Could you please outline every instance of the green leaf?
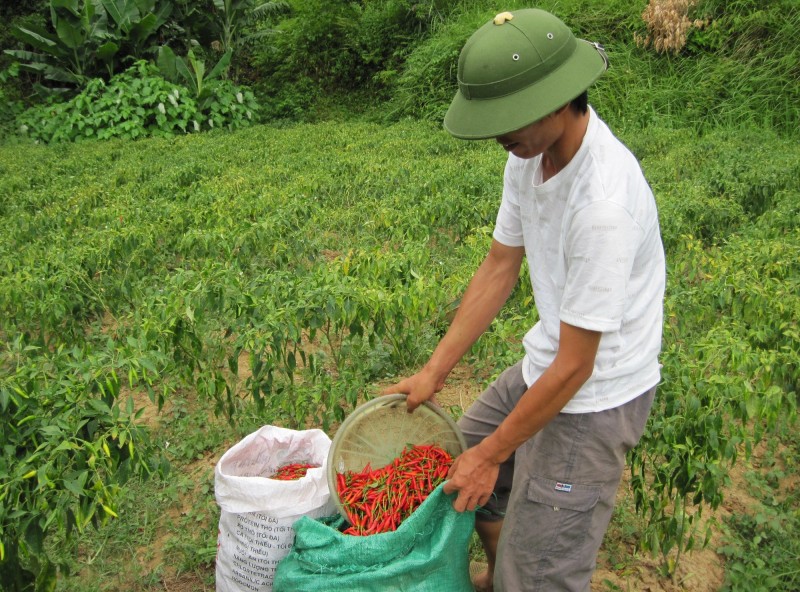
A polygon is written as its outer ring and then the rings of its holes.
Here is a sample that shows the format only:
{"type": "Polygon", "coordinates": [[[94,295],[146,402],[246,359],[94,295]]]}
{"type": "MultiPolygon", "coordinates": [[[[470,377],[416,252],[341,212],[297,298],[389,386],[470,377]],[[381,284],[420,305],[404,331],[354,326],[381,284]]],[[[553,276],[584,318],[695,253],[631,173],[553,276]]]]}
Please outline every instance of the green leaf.
{"type": "Polygon", "coordinates": [[[91,1],[84,4],[84,12],[81,18],[87,39],[105,39],[111,36],[108,27],[108,17],[106,12],[101,10],[98,15],[95,12],[94,5],[91,1]]]}
{"type": "Polygon", "coordinates": [[[139,361],[140,365],[154,375],[158,374],[157,368],[150,359],[146,358],[140,358],[139,361]]]}
{"type": "Polygon", "coordinates": [[[172,82],[178,82],[179,78],[177,70],[177,61],[178,59],[171,48],[167,46],[161,46],[158,50],[156,64],[164,78],[172,82]]]}
{"type": "Polygon", "coordinates": [[[208,80],[212,80],[218,77],[226,70],[230,63],[232,56],[232,52],[229,48],[223,55],[214,67],[209,73],[207,77],[208,80]]]}
{"type": "Polygon", "coordinates": [[[24,534],[25,541],[34,555],[41,555],[43,548],[43,542],[44,534],[39,524],[35,519],[31,519],[26,526],[24,534]]]}
{"type": "Polygon", "coordinates": [[[5,49],[4,53],[20,60],[27,60],[28,64],[21,64],[21,67],[31,69],[36,68],[37,72],[44,64],[48,63],[48,56],[41,54],[24,50],[15,50],[5,49]]]}
{"type": "Polygon", "coordinates": [[[60,18],[55,24],[55,28],[62,43],[67,47],[71,49],[76,49],[82,46],[85,42],[85,32],[79,27],[77,27],[66,19],[60,18]]]}
{"type": "Polygon", "coordinates": [[[74,478],[72,479],[64,479],[63,484],[65,488],[79,498],[85,495],[86,493],[84,489],[88,476],[88,471],[83,471],[74,478]]]}
{"type": "Polygon", "coordinates": [[[55,438],[57,439],[63,437],[63,431],[59,426],[51,424],[47,424],[40,428],[40,432],[50,438],[55,438]]]}
{"type": "Polygon", "coordinates": [[[760,414],[761,406],[761,401],[758,395],[748,394],[745,400],[745,405],[748,417],[749,420],[753,420],[760,414]]]}
{"type": "Polygon", "coordinates": [[[101,60],[108,63],[119,50],[119,45],[112,41],[108,41],[97,49],[96,54],[101,60]]]}
{"type": "Polygon", "coordinates": [[[58,38],[54,37],[42,29],[34,26],[16,27],[12,30],[12,35],[19,40],[51,55],[60,56],[66,55],[63,48],[59,47],[58,38]]]}
{"type": "Polygon", "coordinates": [[[185,80],[185,84],[191,87],[195,92],[196,95],[199,90],[198,82],[195,78],[194,75],[187,65],[184,59],[176,56],[175,64],[177,73],[185,80]]]}
{"type": "Polygon", "coordinates": [[[68,440],[63,440],[52,452],[59,452],[69,450],[75,450],[80,449],[78,445],[68,440]]]}
{"type": "Polygon", "coordinates": [[[43,73],[47,79],[55,81],[73,84],[80,84],[84,78],[77,75],[66,69],[57,66],[46,64],[43,69],[43,73]]]}
{"type": "Polygon", "coordinates": [[[111,409],[105,402],[98,399],[91,399],[87,401],[87,405],[92,408],[99,413],[106,416],[111,416],[111,409]]]}
{"type": "MultiPolygon", "coordinates": [[[[80,9],[78,0],[50,0],[50,6],[54,9],[63,8],[69,11],[75,16],[80,16],[80,9]]],[[[90,4],[90,2],[86,2],[86,4],[90,4]]]]}
{"type": "Polygon", "coordinates": [[[134,23],[138,21],[140,16],[138,8],[133,0],[100,0],[107,12],[122,31],[126,34],[130,32],[134,23]]]}
{"type": "Polygon", "coordinates": [[[188,59],[191,66],[198,89],[202,88],[202,83],[204,79],[205,71],[205,66],[204,61],[199,59],[194,55],[193,51],[190,50],[188,53],[188,59]]]}
{"type": "Polygon", "coordinates": [[[160,24],[155,14],[149,13],[131,27],[130,35],[137,43],[141,43],[147,40],[150,36],[154,34],[160,24]]]}

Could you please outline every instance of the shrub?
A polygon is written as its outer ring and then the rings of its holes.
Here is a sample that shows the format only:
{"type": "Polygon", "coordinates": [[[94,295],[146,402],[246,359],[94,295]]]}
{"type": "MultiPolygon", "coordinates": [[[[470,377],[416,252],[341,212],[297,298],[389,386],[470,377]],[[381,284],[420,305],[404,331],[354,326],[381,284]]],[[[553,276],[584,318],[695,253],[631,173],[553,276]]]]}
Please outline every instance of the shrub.
{"type": "Polygon", "coordinates": [[[420,2],[409,0],[364,0],[357,2],[305,0],[293,2],[293,13],[277,27],[278,35],[271,37],[271,44],[255,51],[251,61],[259,73],[261,92],[269,97],[270,111],[278,117],[298,116],[319,98],[325,99],[326,95],[346,93],[345,102],[352,108],[354,100],[353,91],[368,91],[360,96],[373,103],[376,96],[384,98],[393,87],[412,48],[426,38],[434,26],[445,21],[455,7],[441,0],[424,0],[420,2]]]}
{"type": "Polygon", "coordinates": [[[412,116],[440,122],[457,88],[457,67],[460,51],[466,41],[473,32],[491,17],[490,11],[479,9],[463,13],[455,20],[442,27],[431,37],[417,45],[407,58],[404,69],[397,79],[389,106],[389,117],[412,116]]]}
{"type": "Polygon", "coordinates": [[[86,139],[108,139],[114,137],[133,139],[149,136],[196,132],[213,128],[239,128],[250,124],[259,108],[251,91],[227,81],[214,80],[208,84],[208,92],[199,104],[185,87],[172,83],[159,76],[155,67],[144,61],[139,61],[132,67],[106,83],[101,79],[93,79],[79,95],[64,103],[52,102],[26,110],[17,120],[19,132],[25,136],[45,143],[86,139]]]}
{"type": "Polygon", "coordinates": [[[0,365],[4,370],[0,383],[0,407],[3,417],[0,427],[0,480],[3,484],[0,508],[0,589],[14,592],[55,589],[58,571],[68,572],[67,565],[59,563],[48,546],[50,540],[69,541],[77,534],[102,526],[111,518],[117,517],[117,503],[129,479],[168,470],[144,427],[137,425],[132,399],[120,394],[121,382],[114,367],[115,360],[98,356],[78,347],[49,350],[37,347],[18,336],[0,350],[0,365]]]}

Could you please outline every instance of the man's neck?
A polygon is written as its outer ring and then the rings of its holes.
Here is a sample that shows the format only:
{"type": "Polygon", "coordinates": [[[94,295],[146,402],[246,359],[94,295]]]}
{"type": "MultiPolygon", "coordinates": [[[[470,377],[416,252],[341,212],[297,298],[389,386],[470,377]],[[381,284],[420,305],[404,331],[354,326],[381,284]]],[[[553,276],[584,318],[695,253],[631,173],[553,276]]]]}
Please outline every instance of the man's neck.
{"type": "Polygon", "coordinates": [[[587,129],[590,117],[589,112],[583,113],[576,113],[570,106],[555,115],[561,119],[563,130],[558,140],[547,150],[543,153],[541,163],[543,179],[545,181],[554,176],[568,165],[580,148],[587,129]]]}

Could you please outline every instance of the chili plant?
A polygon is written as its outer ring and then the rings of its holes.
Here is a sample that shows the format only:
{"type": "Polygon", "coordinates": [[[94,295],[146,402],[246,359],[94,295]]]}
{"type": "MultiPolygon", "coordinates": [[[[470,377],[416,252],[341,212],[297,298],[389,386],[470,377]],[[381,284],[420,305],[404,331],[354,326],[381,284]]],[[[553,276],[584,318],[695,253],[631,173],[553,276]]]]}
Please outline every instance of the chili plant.
{"type": "Polygon", "coordinates": [[[0,351],[0,366],[5,370],[0,382],[0,439],[3,443],[0,459],[0,579],[4,591],[53,589],[60,565],[51,559],[45,544],[46,539],[70,540],[73,535],[104,524],[109,519],[118,517],[116,502],[126,482],[133,476],[146,476],[165,467],[150,443],[146,429],[136,424],[137,415],[132,398],[121,397],[121,382],[109,359],[77,349],[59,348],[53,352],[27,344],[20,336],[0,351]]]}

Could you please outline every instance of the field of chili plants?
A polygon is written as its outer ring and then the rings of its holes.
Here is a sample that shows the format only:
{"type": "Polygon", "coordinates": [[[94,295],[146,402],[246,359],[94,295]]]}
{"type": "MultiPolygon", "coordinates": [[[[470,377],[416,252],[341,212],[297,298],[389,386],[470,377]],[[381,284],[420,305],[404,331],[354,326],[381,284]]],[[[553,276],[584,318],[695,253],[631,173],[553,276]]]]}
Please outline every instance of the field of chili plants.
{"type": "MultiPolygon", "coordinates": [[[[331,434],[359,401],[377,394],[379,384],[419,366],[445,329],[465,285],[489,244],[505,155],[492,142],[457,142],[435,125],[408,122],[387,126],[351,122],[268,127],[169,139],[50,146],[14,145],[0,147],[0,506],[0,578],[4,589],[17,590],[33,577],[66,590],[174,589],[213,588],[213,563],[217,521],[213,496],[213,462],[235,441],[262,424],[321,428],[331,434]]],[[[723,502],[731,485],[730,472],[766,441],[776,457],[797,459],[798,439],[792,437],[800,378],[800,151],[796,142],[763,130],[719,130],[699,136],[678,129],[619,129],[620,135],[638,156],[658,198],[668,265],[662,384],[645,438],[629,458],[636,543],[659,557],[664,579],[676,579],[684,554],[712,539],[715,522],[703,519],[723,502]]],[[[787,552],[779,567],[765,531],[799,533],[796,478],[781,463],[783,474],[771,473],[773,509],[761,523],[741,516],[733,527],[760,530],[758,543],[731,542],[720,556],[747,573],[746,560],[758,556],[774,581],[757,580],[764,590],[799,589],[797,553],[787,552]]],[[[481,383],[521,355],[520,338],[536,316],[528,283],[522,280],[491,329],[470,352],[467,364],[481,383]]],[[[726,589],[753,590],[745,576],[731,572],[726,589]]]]}

